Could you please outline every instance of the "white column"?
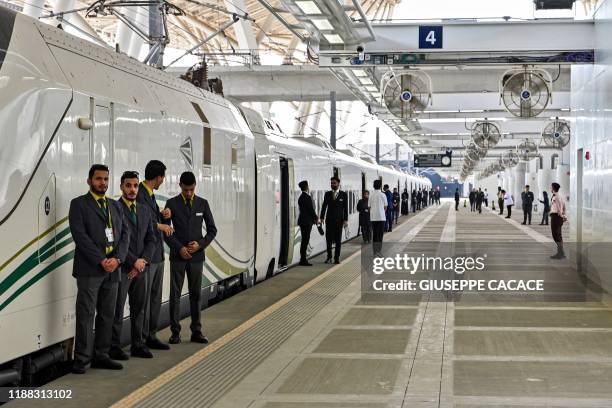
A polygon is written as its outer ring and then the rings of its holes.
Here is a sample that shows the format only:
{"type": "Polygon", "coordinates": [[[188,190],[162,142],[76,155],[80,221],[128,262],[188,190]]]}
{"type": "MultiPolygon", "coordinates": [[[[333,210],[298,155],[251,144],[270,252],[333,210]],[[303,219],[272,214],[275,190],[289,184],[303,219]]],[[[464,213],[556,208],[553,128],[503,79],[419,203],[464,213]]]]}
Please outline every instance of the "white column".
{"type": "MultiPolygon", "coordinates": [[[[118,21],[116,36],[116,44],[118,44],[120,52],[124,53],[129,55],[131,39],[134,34],[132,30],[126,25],[122,22],[118,21]]],[[[132,7],[121,7],[119,12],[131,21],[135,21],[136,9],[132,7]]]]}
{"type": "Polygon", "coordinates": [[[287,48],[284,58],[283,63],[284,65],[291,64],[292,62],[292,57],[296,49],[299,42],[299,40],[297,37],[293,36],[287,48]]]}
{"type": "Polygon", "coordinates": [[[525,182],[526,167],[527,167],[525,162],[521,162],[517,164],[513,170],[514,175],[513,180],[514,178],[514,185],[512,193],[514,197],[515,204],[515,208],[519,209],[522,207],[521,194],[524,190],[525,182]]]}
{"type": "Polygon", "coordinates": [[[311,102],[302,102],[299,104],[299,108],[297,112],[296,119],[294,123],[294,127],[291,136],[303,137],[304,135],[305,124],[308,118],[307,116],[309,115],[311,107],[311,102]]]}
{"type": "MultiPolygon", "coordinates": [[[[148,35],[149,31],[149,10],[145,7],[129,7],[135,14],[134,19],[135,26],[141,30],[148,35]]],[[[145,42],[142,38],[135,33],[132,33],[129,48],[128,55],[136,59],[140,59],[140,55],[145,42]]],[[[148,46],[146,51],[148,52],[148,46]]]]}
{"type": "MultiPolygon", "coordinates": [[[[240,50],[256,50],[258,47],[256,38],[250,21],[241,19],[232,26],[234,29],[240,50]]],[[[248,11],[244,0],[225,0],[225,4],[228,11],[237,13],[238,14],[243,14],[248,11]]]]}
{"type": "Polygon", "coordinates": [[[317,136],[317,134],[323,109],[324,109],[324,105],[321,101],[317,101],[313,103],[311,111],[313,113],[308,119],[310,120],[306,123],[308,124],[308,128],[306,129],[306,133],[317,136]]]}
{"type": "Polygon", "coordinates": [[[29,16],[37,19],[41,16],[44,9],[45,0],[30,0],[24,4],[23,13],[29,16]]]}
{"type": "MultiPolygon", "coordinates": [[[[75,0],[56,0],[53,4],[53,13],[58,13],[71,10],[75,8],[75,0]]],[[[71,27],[68,24],[62,25],[62,26],[66,32],[73,34],[77,34],[77,30],[71,27]]],[[[70,14],[63,15],[63,19],[69,22],[72,22],[72,13],[70,14]]],[[[62,22],[58,19],[54,24],[56,26],[62,22]]]]}

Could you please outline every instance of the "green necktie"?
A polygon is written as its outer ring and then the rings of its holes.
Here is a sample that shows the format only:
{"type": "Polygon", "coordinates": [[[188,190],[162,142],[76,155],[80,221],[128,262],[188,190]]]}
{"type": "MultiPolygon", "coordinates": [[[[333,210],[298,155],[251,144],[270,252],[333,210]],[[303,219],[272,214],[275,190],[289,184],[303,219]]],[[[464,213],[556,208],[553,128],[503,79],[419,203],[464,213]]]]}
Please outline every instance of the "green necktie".
{"type": "Polygon", "coordinates": [[[134,225],[138,225],[137,224],[136,207],[135,204],[131,204],[130,209],[130,218],[134,225]]]}
{"type": "Polygon", "coordinates": [[[97,200],[99,204],[104,217],[108,227],[109,224],[109,219],[108,210],[106,206],[106,200],[103,198],[101,198],[97,200]]]}

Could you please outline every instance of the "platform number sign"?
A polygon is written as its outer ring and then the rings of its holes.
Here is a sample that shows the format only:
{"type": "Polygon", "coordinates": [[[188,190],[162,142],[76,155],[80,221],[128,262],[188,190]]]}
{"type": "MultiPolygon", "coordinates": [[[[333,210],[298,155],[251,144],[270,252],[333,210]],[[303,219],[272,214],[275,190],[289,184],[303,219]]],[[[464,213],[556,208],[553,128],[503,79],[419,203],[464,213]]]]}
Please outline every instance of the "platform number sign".
{"type": "Polygon", "coordinates": [[[419,26],[419,49],[443,49],[443,26],[419,26]]]}

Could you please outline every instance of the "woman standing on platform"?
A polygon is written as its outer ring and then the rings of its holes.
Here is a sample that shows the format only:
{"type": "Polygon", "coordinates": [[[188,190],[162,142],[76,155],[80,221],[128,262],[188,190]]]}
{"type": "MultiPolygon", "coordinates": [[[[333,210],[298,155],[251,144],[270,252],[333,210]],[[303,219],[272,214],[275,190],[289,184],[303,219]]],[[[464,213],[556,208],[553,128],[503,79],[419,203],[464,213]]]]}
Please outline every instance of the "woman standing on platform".
{"type": "Polygon", "coordinates": [[[404,190],[401,197],[401,214],[404,215],[408,215],[409,211],[409,195],[407,189],[404,189],[404,190]]]}
{"type": "Polygon", "coordinates": [[[562,230],[563,223],[567,220],[566,215],[566,208],[565,203],[562,197],[559,193],[560,185],[557,183],[552,183],[552,193],[550,213],[551,227],[552,236],[557,246],[557,253],[549,258],[554,259],[561,259],[565,258],[563,245],[562,230]]]}
{"type": "Polygon", "coordinates": [[[542,221],[541,221],[540,225],[548,225],[549,223],[549,219],[550,205],[549,201],[548,194],[545,190],[543,193],[543,200],[539,200],[543,205],[544,206],[543,211],[542,221]]]}

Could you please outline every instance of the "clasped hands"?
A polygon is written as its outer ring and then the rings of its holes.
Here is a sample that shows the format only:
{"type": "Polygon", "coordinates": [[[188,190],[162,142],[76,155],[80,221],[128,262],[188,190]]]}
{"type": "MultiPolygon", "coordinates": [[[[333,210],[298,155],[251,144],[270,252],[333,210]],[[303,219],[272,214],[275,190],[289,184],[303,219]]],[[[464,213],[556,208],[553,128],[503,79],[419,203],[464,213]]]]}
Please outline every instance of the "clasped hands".
{"type": "Polygon", "coordinates": [[[179,252],[180,255],[183,259],[188,260],[192,258],[192,254],[200,250],[202,248],[201,247],[197,241],[192,241],[187,244],[187,246],[182,247],[179,252]]]}

